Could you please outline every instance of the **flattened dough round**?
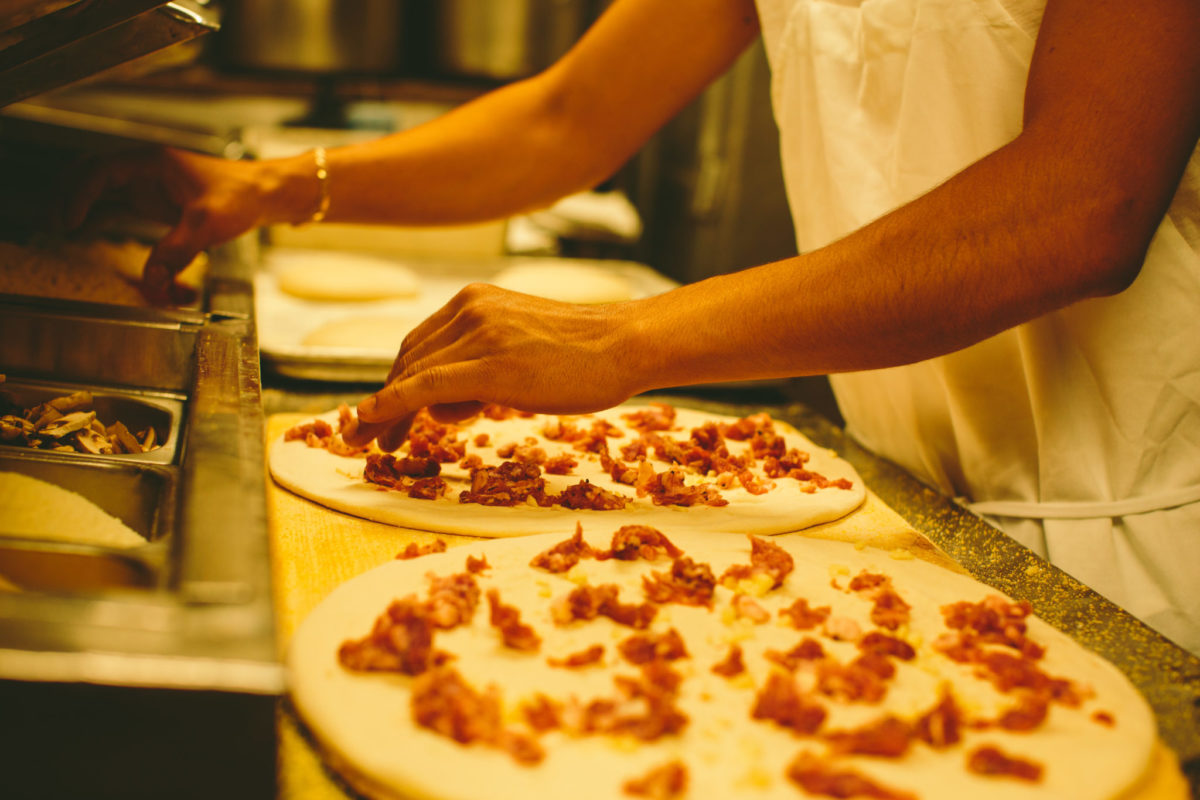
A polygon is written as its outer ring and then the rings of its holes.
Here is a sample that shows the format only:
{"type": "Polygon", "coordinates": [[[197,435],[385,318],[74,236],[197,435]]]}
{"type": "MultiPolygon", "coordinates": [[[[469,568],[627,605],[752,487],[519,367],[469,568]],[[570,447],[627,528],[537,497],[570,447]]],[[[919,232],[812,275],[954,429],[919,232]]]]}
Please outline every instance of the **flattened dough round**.
{"type": "Polygon", "coordinates": [[[580,304],[599,304],[632,300],[632,288],[627,277],[597,265],[575,264],[558,260],[531,260],[507,267],[495,276],[492,283],[502,288],[549,299],[580,304]]]}
{"type": "MultiPolygon", "coordinates": [[[[889,575],[897,593],[913,607],[909,624],[899,633],[917,649],[916,659],[899,662],[881,706],[818,695],[828,714],[821,731],[853,729],[889,713],[909,721],[936,704],[945,681],[951,683],[959,706],[990,720],[1015,702],[977,675],[972,665],[955,663],[931,646],[947,630],[939,607],[958,601],[977,602],[997,592],[973,579],[917,559],[899,560],[880,550],[792,534],[770,539],[794,557],[795,569],[780,588],[755,599],[774,620],[758,625],[729,617],[733,591],[718,585],[712,609],[674,604],[661,607],[649,631],[679,630],[689,656],[671,664],[683,675],[677,706],[690,718],[682,732],[647,742],[599,735],[568,736],[554,730],[539,737],[546,758],[525,767],[500,750],[475,743],[466,746],[414,724],[410,707],[412,678],[399,674],[350,672],[338,663],[339,644],[365,636],[391,600],[411,594],[426,597],[430,575],[445,577],[465,571],[465,557],[485,555],[490,568],[476,576],[482,593],[496,587],[503,603],[517,607],[542,640],[538,653],[519,652],[503,647],[483,601],[467,625],[434,634],[434,646],[452,656],[451,665],[479,692],[494,683],[501,695],[507,728],[526,731],[516,708],[536,694],[587,701],[613,695],[613,674],[637,676],[637,668],[621,659],[616,645],[636,632],[603,618],[561,626],[552,622],[551,605],[581,583],[619,585],[621,603],[642,602],[642,577],[671,567],[670,559],[626,562],[585,559],[568,573],[554,574],[528,567],[530,558],[569,537],[569,529],[559,534],[465,544],[443,553],[387,563],[338,586],[298,627],[287,660],[293,702],[332,765],[368,796],[422,800],[498,800],[525,796],[605,800],[622,797],[621,784],[671,760],[681,760],[689,772],[690,798],[754,797],[758,800],[794,800],[808,796],[785,778],[787,765],[801,750],[821,753],[823,742],[750,717],[755,694],[775,667],[763,656],[768,648],[786,652],[806,634],[776,622],[778,611],[801,597],[871,631],[870,603],[843,588],[862,570],[889,575]],[[573,670],[551,667],[545,659],[576,653],[597,642],[605,647],[601,664],[573,670]],[[742,649],[747,673],[729,680],[709,671],[736,642],[742,649]]],[[[844,755],[835,762],[883,785],[927,800],[1114,799],[1158,797],[1139,790],[1161,753],[1151,710],[1132,684],[1110,664],[1035,617],[1027,618],[1029,638],[1047,648],[1039,669],[1095,691],[1077,709],[1054,703],[1044,725],[1030,732],[964,728],[962,742],[940,751],[915,741],[902,758],[844,755]],[[964,768],[968,751],[986,744],[1045,766],[1040,783],[972,774],[964,768]],[[1091,719],[1098,710],[1114,717],[1111,727],[1091,719]]],[[[708,564],[718,577],[729,565],[749,563],[749,542],[741,536],[663,531],[690,559],[708,564]]],[[[845,664],[859,653],[853,642],[835,640],[820,629],[808,631],[832,657],[845,664]]],[[[606,547],[615,524],[592,524],[583,534],[593,547],[606,547]]],[[[1177,780],[1165,797],[1184,798],[1177,780]]]]}
{"type": "Polygon", "coordinates": [[[395,315],[365,315],[342,317],[325,322],[304,336],[301,343],[307,347],[348,349],[386,352],[394,355],[404,338],[421,320],[414,317],[395,315]]]}
{"type": "MultiPolygon", "coordinates": [[[[418,499],[363,481],[364,458],[333,455],[325,449],[310,447],[302,440],[285,441],[282,436],[270,446],[269,465],[273,478],[288,490],[333,509],[372,520],[420,530],[492,537],[516,536],[568,529],[580,518],[587,524],[648,524],[676,530],[718,530],[766,535],[796,530],[841,518],[863,504],[865,486],[851,465],[829,450],[819,447],[783,421],[773,421],[789,448],[798,448],[812,456],[806,467],[833,481],[844,477],[852,483],[849,489],[831,487],[809,491],[794,479],[780,478],[766,494],[753,494],[739,484],[719,491],[729,504],[722,506],[655,505],[649,497],[635,497],[634,487],[614,482],[596,454],[577,451],[569,443],[546,441],[540,434],[556,414],[495,420],[480,416],[464,425],[460,438],[470,443],[466,452],[480,454],[485,464],[496,465],[505,460],[495,454],[497,447],[535,437],[551,458],[559,452],[572,454],[579,462],[569,475],[544,475],[548,489],[556,493],[583,480],[633,499],[623,510],[580,510],[524,504],[508,507],[457,502],[461,489],[469,487],[469,471],[452,463],[442,465],[441,475],[451,487],[445,496],[434,500],[418,499]],[[488,437],[486,446],[472,444],[480,433],[488,437]]],[[[600,417],[622,430],[622,438],[612,438],[613,450],[637,437],[621,415],[647,409],[632,404],[569,419],[585,430],[600,417]]],[[[735,418],[678,407],[674,430],[661,433],[686,441],[691,430],[708,422],[735,422],[735,418]]],[[[321,416],[336,427],[336,411],[321,416]]],[[[712,480],[692,474],[690,483],[712,480]]],[[[666,464],[657,463],[656,470],[662,472],[666,464]]]]}
{"type": "Polygon", "coordinates": [[[316,250],[275,250],[268,253],[265,260],[266,265],[276,277],[280,290],[287,294],[304,299],[331,302],[357,302],[417,296],[420,290],[420,279],[412,269],[390,260],[352,253],[316,250]]]}

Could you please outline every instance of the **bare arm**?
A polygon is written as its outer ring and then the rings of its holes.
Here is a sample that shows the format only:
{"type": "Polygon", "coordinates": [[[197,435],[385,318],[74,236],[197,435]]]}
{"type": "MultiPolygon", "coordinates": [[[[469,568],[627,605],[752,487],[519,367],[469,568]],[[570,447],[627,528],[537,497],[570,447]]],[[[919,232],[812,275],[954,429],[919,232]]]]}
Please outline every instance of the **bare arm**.
{"type": "MultiPolygon", "coordinates": [[[[568,54],[543,73],[490,93],[424,125],[371,142],[329,150],[329,221],[418,225],[463,223],[499,218],[553,202],[566,194],[590,187],[611,175],[666,121],[722,72],[758,34],[753,0],[626,0],[614,4],[568,54]]],[[[257,162],[235,162],[167,149],[128,159],[106,161],[83,179],[62,214],[65,227],[77,226],[102,194],[117,189],[143,212],[172,226],[150,256],[147,269],[179,271],[201,250],[262,225],[306,221],[317,207],[319,190],[312,154],[257,162]]]]}
{"type": "Polygon", "coordinates": [[[440,403],[488,400],[548,411],[588,410],[652,388],[698,382],[811,374],[890,366],[943,354],[1078,300],[1119,291],[1132,281],[1200,133],[1200,16],[1195,0],[1169,0],[1148,4],[1117,0],[1049,0],[1027,85],[1024,130],[1016,139],[932,191],[839,242],[810,254],[694,284],[655,298],[600,310],[570,311],[474,286],[406,340],[394,369],[396,379],[358,408],[369,432],[400,422],[385,438],[391,444],[412,409],[440,403]]]}

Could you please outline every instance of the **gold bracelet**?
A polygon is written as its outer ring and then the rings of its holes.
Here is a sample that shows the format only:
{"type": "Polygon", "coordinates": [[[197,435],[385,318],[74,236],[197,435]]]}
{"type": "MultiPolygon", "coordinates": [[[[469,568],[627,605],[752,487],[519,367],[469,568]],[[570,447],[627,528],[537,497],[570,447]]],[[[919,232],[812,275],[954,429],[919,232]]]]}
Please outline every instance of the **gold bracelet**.
{"type": "Polygon", "coordinates": [[[318,201],[316,209],[309,220],[310,223],[317,223],[323,221],[327,214],[330,205],[329,174],[325,148],[318,146],[313,151],[316,170],[315,174],[318,182],[318,201]]]}

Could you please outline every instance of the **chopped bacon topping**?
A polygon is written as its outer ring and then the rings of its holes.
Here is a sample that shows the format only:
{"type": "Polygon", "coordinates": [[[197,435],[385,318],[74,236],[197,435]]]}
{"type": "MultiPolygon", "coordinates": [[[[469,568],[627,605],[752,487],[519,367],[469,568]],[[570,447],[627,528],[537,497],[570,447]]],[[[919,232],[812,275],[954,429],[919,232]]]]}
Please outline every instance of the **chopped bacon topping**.
{"type": "Polygon", "coordinates": [[[745,667],[742,648],[737,644],[733,644],[725,657],[710,668],[712,672],[723,677],[733,677],[745,672],[745,667]]]}
{"type": "Polygon", "coordinates": [[[872,601],[873,605],[870,615],[872,621],[881,627],[894,631],[909,621],[911,607],[893,588],[890,577],[883,575],[864,571],[852,579],[849,585],[849,590],[857,593],[861,596],[872,601]]]}
{"type": "Polygon", "coordinates": [[[885,657],[862,656],[847,664],[843,664],[832,658],[827,658],[817,662],[817,691],[832,698],[850,702],[876,703],[881,701],[887,693],[886,681],[890,674],[885,674],[892,668],[885,657]]]}
{"type": "Polygon", "coordinates": [[[864,653],[874,653],[893,657],[906,661],[915,659],[916,651],[912,646],[903,640],[883,633],[879,631],[870,631],[857,642],[858,648],[864,653]]]}
{"type": "Polygon", "coordinates": [[[637,605],[623,604],[618,601],[619,587],[613,583],[596,586],[585,584],[574,589],[567,595],[556,602],[552,608],[552,616],[557,624],[564,625],[576,620],[590,620],[603,615],[619,624],[638,629],[645,629],[655,617],[657,609],[654,605],[646,603],[637,605]]]}
{"type": "Polygon", "coordinates": [[[562,704],[544,694],[538,693],[533,697],[523,702],[520,707],[526,721],[538,733],[557,729],[562,726],[562,704]]]}
{"type": "Polygon", "coordinates": [[[675,800],[685,795],[688,787],[688,772],[686,766],[678,759],[652,769],[643,776],[625,781],[622,785],[622,791],[631,796],[648,798],[652,800],[675,800]]]}
{"type": "Polygon", "coordinates": [[[582,525],[577,522],[575,534],[571,537],[538,554],[530,561],[530,565],[534,567],[544,569],[552,573],[560,573],[568,571],[573,567],[583,558],[590,558],[595,556],[595,550],[583,539],[582,525]]]}
{"type": "Polygon", "coordinates": [[[603,645],[594,644],[583,650],[573,653],[563,658],[547,658],[547,663],[552,667],[573,668],[587,666],[598,663],[602,660],[605,649],[603,645]]]}
{"type": "Polygon", "coordinates": [[[323,448],[335,455],[349,457],[359,456],[366,452],[367,447],[353,447],[347,444],[342,437],[342,433],[350,422],[354,420],[354,415],[348,405],[344,403],[338,407],[338,424],[336,430],[326,421],[318,419],[291,427],[284,434],[284,441],[303,440],[309,448],[323,448]]]}
{"type": "Polygon", "coordinates": [[[709,564],[694,562],[690,557],[684,556],[673,560],[670,572],[653,571],[649,576],[643,576],[643,589],[648,600],[659,604],[676,603],[686,605],[710,607],[712,603],[716,581],[709,564]]]}
{"type": "Polygon", "coordinates": [[[914,725],[914,735],[919,739],[935,749],[943,749],[957,744],[961,739],[961,729],[963,725],[963,714],[949,688],[945,687],[938,703],[918,718],[914,725]]]}
{"type": "Polygon", "coordinates": [[[547,474],[562,475],[567,475],[571,473],[578,464],[577,460],[569,454],[562,454],[548,458],[543,466],[547,474]]]}
{"type": "Polygon", "coordinates": [[[499,690],[493,685],[484,692],[476,691],[454,668],[442,667],[428,672],[414,681],[412,689],[412,712],[414,721],[419,725],[462,744],[477,742],[509,753],[519,764],[532,765],[544,759],[544,751],[534,738],[526,734],[509,730],[503,726],[499,690]]]}
{"type": "Polygon", "coordinates": [[[456,463],[465,456],[466,442],[457,440],[459,429],[456,425],[439,423],[430,415],[427,409],[422,409],[415,417],[407,438],[410,456],[415,458],[428,457],[442,463],[456,463]]]}
{"type": "Polygon", "coordinates": [[[907,752],[913,733],[910,724],[891,714],[865,725],[851,730],[829,732],[824,736],[836,754],[846,754],[867,755],[890,758],[899,758],[907,752]]]}
{"type": "Polygon", "coordinates": [[[538,465],[505,461],[497,467],[483,467],[470,471],[471,488],[460,493],[459,503],[476,503],[489,506],[512,506],[526,502],[530,497],[540,505],[548,504],[545,493],[545,483],[538,465]]]}
{"type": "Polygon", "coordinates": [[[672,543],[661,531],[647,525],[624,525],[613,533],[610,550],[596,555],[600,558],[613,558],[624,561],[643,560],[654,561],[662,554],[676,559],[683,555],[683,551],[672,543]]]}
{"type": "Polygon", "coordinates": [[[424,672],[433,664],[434,654],[432,645],[434,628],[427,603],[420,602],[414,594],[393,602],[376,620],[370,632],[361,640],[346,640],[338,649],[338,660],[345,668],[356,671],[394,671],[415,676],[424,672]]]}
{"type": "Polygon", "coordinates": [[[488,562],[486,555],[478,557],[469,554],[466,559],[465,567],[468,573],[475,575],[491,568],[488,562]]]}
{"type": "Polygon", "coordinates": [[[788,552],[774,543],[753,535],[748,536],[751,543],[751,565],[738,564],[732,565],[723,573],[721,580],[724,585],[728,581],[734,582],[745,579],[751,579],[758,575],[765,575],[772,581],[771,588],[778,588],[787,576],[794,568],[794,560],[788,552]]]}
{"type": "Polygon", "coordinates": [[[490,441],[490,437],[488,433],[479,433],[472,440],[474,445],[479,448],[486,447],[490,441]]]}
{"type": "Polygon", "coordinates": [[[432,542],[419,545],[414,542],[410,543],[394,557],[397,559],[402,560],[410,560],[421,556],[438,553],[446,551],[447,547],[445,540],[437,539],[432,542]]]}
{"type": "Polygon", "coordinates": [[[538,439],[528,436],[522,444],[510,443],[496,448],[496,455],[503,459],[509,459],[524,464],[544,465],[548,459],[546,451],[538,445],[538,439]]]}
{"type": "Polygon", "coordinates": [[[556,502],[566,508],[577,510],[584,509],[602,511],[623,509],[632,499],[628,497],[605,489],[585,480],[568,487],[556,498],[556,502]]]}
{"type": "Polygon", "coordinates": [[[1044,722],[1048,712],[1049,702],[1045,696],[1034,693],[1023,693],[1018,697],[1016,705],[1004,711],[995,723],[1002,729],[1013,731],[1030,731],[1036,729],[1044,722]]]}
{"type": "Polygon", "coordinates": [[[501,632],[505,646],[521,651],[535,651],[540,648],[541,639],[534,629],[521,621],[518,607],[502,604],[498,589],[492,588],[487,593],[490,610],[490,624],[501,632]]]}
{"type": "Polygon", "coordinates": [[[689,657],[683,638],[675,628],[671,628],[663,634],[650,632],[632,635],[617,645],[621,655],[628,661],[636,665],[641,665],[657,660],[670,661],[689,657]]]}
{"type": "Polygon", "coordinates": [[[960,631],[960,642],[965,648],[980,644],[996,644],[1011,648],[1033,659],[1040,659],[1044,652],[1039,645],[1027,638],[1027,619],[1032,613],[1032,608],[1028,601],[1011,602],[998,595],[991,595],[976,603],[963,601],[947,605],[941,608],[946,627],[960,631]]]}
{"type": "Polygon", "coordinates": [[[435,626],[444,629],[448,629],[470,622],[479,603],[481,592],[473,575],[465,572],[443,577],[430,575],[430,584],[428,605],[430,610],[429,616],[435,626]]]}
{"type": "MultiPolygon", "coordinates": [[[[684,473],[678,469],[672,468],[660,473],[654,473],[651,466],[648,475],[639,474],[637,485],[639,495],[648,494],[655,505],[676,505],[688,507],[696,505],[704,505],[716,507],[728,505],[728,501],[724,499],[716,488],[709,484],[686,485],[684,473]]],[[[644,461],[641,468],[649,467],[649,462],[644,461]]]]}
{"type": "Polygon", "coordinates": [[[818,661],[824,658],[826,654],[821,644],[811,637],[805,637],[801,642],[786,652],[781,652],[770,648],[764,652],[764,657],[783,667],[790,672],[794,672],[801,663],[818,661]]]}
{"type": "Polygon", "coordinates": [[[681,676],[665,662],[656,660],[642,666],[640,676],[636,678],[620,675],[613,678],[619,695],[616,699],[603,698],[594,700],[582,706],[569,706],[564,713],[564,726],[567,730],[581,734],[626,734],[647,742],[682,731],[688,722],[688,716],[675,705],[681,676]]]}
{"type": "Polygon", "coordinates": [[[444,496],[447,490],[447,483],[440,477],[427,477],[423,478],[418,478],[407,490],[408,496],[415,499],[432,500],[444,496]]]}
{"type": "Polygon", "coordinates": [[[1091,719],[1098,724],[1108,727],[1113,727],[1116,723],[1115,717],[1109,712],[1101,710],[1097,710],[1091,715],[1091,719]]]}
{"type": "Polygon", "coordinates": [[[803,694],[792,677],[778,672],[772,672],[763,686],[757,694],[751,713],[753,719],[769,720],[802,735],[810,735],[816,732],[824,722],[827,712],[821,704],[803,694]]]}
{"type": "Polygon", "coordinates": [[[672,406],[666,404],[654,403],[648,408],[625,414],[621,417],[634,429],[642,432],[671,430],[674,426],[676,415],[676,409],[672,406]]]}
{"type": "Polygon", "coordinates": [[[823,623],[829,616],[831,609],[828,605],[815,608],[811,608],[806,598],[799,598],[789,607],[779,611],[780,616],[786,616],[790,620],[792,627],[798,630],[809,630],[823,623]]]}
{"type": "Polygon", "coordinates": [[[967,769],[971,772],[985,776],[1010,777],[1029,782],[1040,782],[1044,768],[1036,762],[1006,755],[999,748],[992,746],[981,746],[968,754],[967,769]]]}
{"type": "Polygon", "coordinates": [[[322,447],[326,445],[322,442],[332,436],[334,432],[333,428],[326,420],[316,419],[312,421],[296,425],[285,431],[284,436],[285,441],[305,440],[311,447],[322,447]]]}
{"type": "Polygon", "coordinates": [[[788,766],[787,775],[790,780],[809,794],[838,798],[872,798],[876,800],[917,800],[914,794],[881,785],[853,770],[833,765],[826,759],[808,752],[801,752],[788,766]]]}

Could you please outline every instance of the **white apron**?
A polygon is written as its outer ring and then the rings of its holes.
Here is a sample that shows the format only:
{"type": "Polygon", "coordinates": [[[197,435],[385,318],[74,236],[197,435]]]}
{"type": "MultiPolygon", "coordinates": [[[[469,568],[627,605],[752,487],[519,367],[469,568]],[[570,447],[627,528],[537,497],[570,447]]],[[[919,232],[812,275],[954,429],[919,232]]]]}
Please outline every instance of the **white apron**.
{"type": "MultiPolygon", "coordinates": [[[[903,367],[831,377],[850,434],[950,496],[967,498],[971,508],[1021,542],[1193,652],[1200,650],[1200,159],[1196,154],[1134,285],[1116,296],[1081,302],[947,356],[903,367]]],[[[772,99],[780,131],[784,175],[801,253],[821,247],[921,194],[1015,137],[1020,132],[1025,81],[1045,0],[758,0],[765,47],[772,69],[772,99]]]]}

